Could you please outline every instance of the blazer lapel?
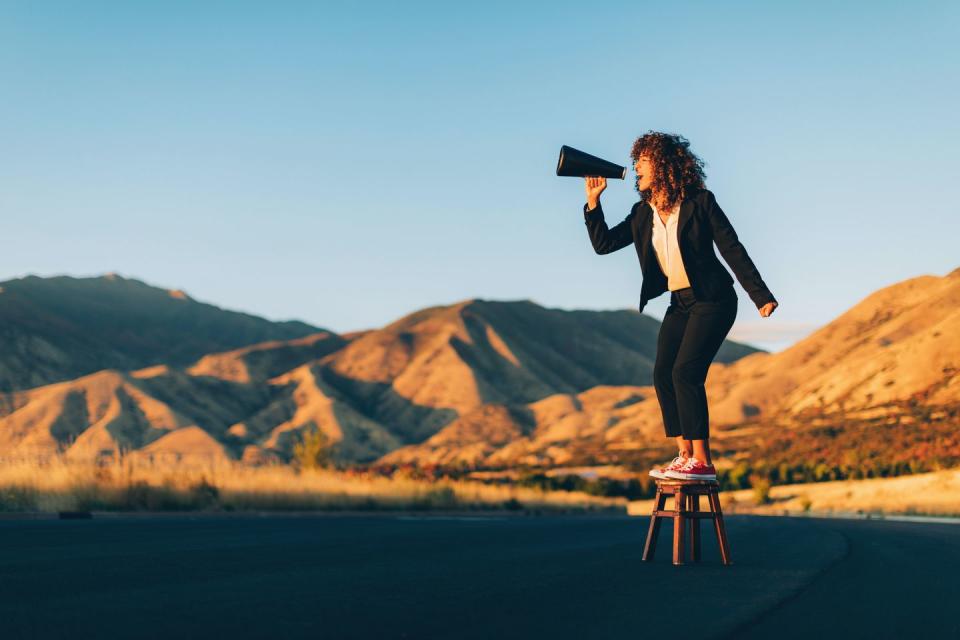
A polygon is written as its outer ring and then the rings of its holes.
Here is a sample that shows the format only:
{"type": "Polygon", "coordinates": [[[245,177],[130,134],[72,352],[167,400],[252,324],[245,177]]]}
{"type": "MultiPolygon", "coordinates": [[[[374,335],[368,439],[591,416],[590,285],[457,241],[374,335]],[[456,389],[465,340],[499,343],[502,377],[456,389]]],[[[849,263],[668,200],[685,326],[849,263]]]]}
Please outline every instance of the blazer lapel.
{"type": "Polygon", "coordinates": [[[677,237],[679,238],[683,230],[685,225],[689,220],[692,214],[694,206],[694,202],[690,199],[683,201],[680,208],[677,231],[677,237]]]}
{"type": "Polygon", "coordinates": [[[643,262],[641,266],[646,268],[652,255],[652,215],[654,215],[652,209],[648,204],[641,209],[641,213],[638,217],[640,247],[642,251],[643,262]]]}

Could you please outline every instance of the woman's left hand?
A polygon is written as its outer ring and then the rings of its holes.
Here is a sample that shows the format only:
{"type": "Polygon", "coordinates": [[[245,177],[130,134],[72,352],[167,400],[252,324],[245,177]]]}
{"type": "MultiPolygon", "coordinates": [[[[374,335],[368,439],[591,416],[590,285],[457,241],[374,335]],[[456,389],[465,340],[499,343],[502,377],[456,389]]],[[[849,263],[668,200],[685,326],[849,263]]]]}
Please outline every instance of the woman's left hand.
{"type": "Polygon", "coordinates": [[[759,309],[759,312],[762,317],[766,317],[770,316],[778,305],[778,303],[774,301],[769,302],[759,309]]]}

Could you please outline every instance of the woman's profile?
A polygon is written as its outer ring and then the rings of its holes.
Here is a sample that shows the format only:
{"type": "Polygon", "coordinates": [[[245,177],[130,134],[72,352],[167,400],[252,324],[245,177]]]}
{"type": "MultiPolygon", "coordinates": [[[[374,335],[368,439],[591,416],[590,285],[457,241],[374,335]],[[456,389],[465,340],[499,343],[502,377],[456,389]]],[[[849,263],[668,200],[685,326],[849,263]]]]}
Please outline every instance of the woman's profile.
{"type": "Polygon", "coordinates": [[[676,439],[679,453],[671,462],[650,472],[653,477],[713,480],[717,478],[709,447],[709,417],[705,385],[708,369],[736,318],[738,301],[731,276],[714,254],[714,244],[764,318],[769,316],[778,305],[711,191],[705,188],[703,163],[690,149],[689,141],[679,135],[649,131],[634,142],[631,153],[637,175],[636,188],[641,197],[624,220],[609,229],[599,201],[607,179],[586,177],[584,216],[591,243],[597,254],[607,254],[633,244],[638,254],[642,275],[640,312],[649,300],[669,290],[671,300],[660,327],[653,378],[667,437],[676,439]]]}

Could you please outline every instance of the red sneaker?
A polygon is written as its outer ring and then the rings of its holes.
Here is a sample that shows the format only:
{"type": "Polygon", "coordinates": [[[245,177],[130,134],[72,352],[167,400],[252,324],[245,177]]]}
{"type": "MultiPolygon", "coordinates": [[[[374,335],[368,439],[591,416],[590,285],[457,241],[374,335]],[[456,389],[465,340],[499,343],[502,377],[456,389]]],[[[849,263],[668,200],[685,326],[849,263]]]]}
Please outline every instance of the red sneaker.
{"type": "Polygon", "coordinates": [[[654,469],[649,472],[650,476],[655,478],[664,479],[668,478],[665,472],[672,470],[678,470],[685,465],[688,459],[682,453],[676,457],[669,463],[659,468],[654,469]]]}
{"type": "Polygon", "coordinates": [[[716,469],[712,464],[708,465],[693,457],[689,457],[683,466],[678,469],[665,471],[665,475],[669,478],[693,480],[716,480],[716,469]]]}

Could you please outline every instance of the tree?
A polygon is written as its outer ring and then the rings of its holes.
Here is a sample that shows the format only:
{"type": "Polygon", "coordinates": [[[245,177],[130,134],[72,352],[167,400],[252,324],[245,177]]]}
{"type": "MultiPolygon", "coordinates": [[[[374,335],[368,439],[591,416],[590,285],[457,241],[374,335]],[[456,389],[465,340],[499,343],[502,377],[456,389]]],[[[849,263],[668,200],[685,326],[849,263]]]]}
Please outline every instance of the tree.
{"type": "Polygon", "coordinates": [[[318,428],[314,427],[301,433],[301,441],[295,444],[293,448],[293,459],[301,469],[310,469],[325,468],[330,465],[332,456],[332,447],[326,434],[318,428]]]}

